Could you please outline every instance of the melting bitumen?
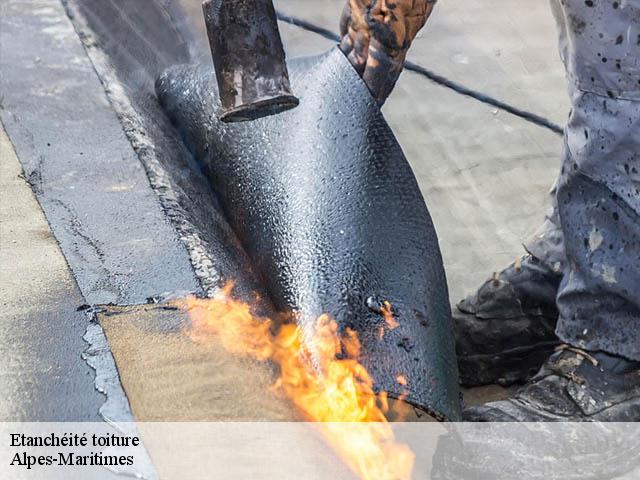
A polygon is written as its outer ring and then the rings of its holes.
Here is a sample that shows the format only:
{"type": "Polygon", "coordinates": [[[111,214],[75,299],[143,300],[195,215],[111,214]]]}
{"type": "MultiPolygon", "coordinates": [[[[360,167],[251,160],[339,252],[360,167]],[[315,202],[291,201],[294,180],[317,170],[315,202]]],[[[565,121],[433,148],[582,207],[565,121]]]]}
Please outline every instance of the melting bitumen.
{"type": "Polygon", "coordinates": [[[459,419],[457,375],[448,293],[442,261],[434,227],[410,166],[394,136],[364,84],[341,53],[336,48],[324,55],[289,63],[293,87],[301,106],[289,112],[243,124],[225,124],[216,119],[220,108],[213,70],[207,66],[174,66],[162,75],[156,86],[161,103],[208,174],[223,211],[278,310],[295,313],[308,338],[312,337],[315,319],[324,312],[332,315],[341,327],[355,329],[363,345],[362,363],[372,374],[377,387],[396,397],[406,394],[408,401],[444,419],[459,419]],[[384,301],[390,301],[399,328],[387,329],[380,309],[384,301]],[[409,380],[406,388],[397,382],[398,374],[409,380]]]}

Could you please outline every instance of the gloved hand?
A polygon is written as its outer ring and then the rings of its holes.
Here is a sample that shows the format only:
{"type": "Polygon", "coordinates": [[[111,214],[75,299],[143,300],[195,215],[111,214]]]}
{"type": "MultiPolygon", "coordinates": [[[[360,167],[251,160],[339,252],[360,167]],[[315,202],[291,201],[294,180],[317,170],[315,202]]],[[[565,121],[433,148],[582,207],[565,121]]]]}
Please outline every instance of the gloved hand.
{"type": "Polygon", "coordinates": [[[435,5],[436,0],[347,0],[342,16],[340,26],[342,38],[340,47],[366,83],[375,99],[382,105],[392,90],[402,70],[407,52],[414,38],[426,22],[435,5]]]}

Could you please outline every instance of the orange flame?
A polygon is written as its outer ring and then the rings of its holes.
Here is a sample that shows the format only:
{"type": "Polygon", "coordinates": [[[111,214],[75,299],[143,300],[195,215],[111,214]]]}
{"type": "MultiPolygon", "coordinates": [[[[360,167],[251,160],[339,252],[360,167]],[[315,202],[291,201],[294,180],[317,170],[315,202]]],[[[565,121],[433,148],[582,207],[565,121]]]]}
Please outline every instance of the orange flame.
{"type": "Polygon", "coordinates": [[[397,443],[390,425],[384,415],[388,409],[386,394],[376,395],[373,389],[373,381],[366,369],[359,363],[360,345],[356,332],[348,329],[344,335],[339,335],[337,323],[328,315],[321,315],[316,322],[316,330],[310,345],[319,368],[312,366],[309,360],[309,353],[300,328],[293,324],[283,324],[273,333],[275,324],[271,319],[254,316],[249,305],[232,297],[233,284],[229,283],[212,299],[187,298],[184,306],[190,313],[192,321],[192,337],[198,339],[204,334],[216,336],[227,351],[263,361],[274,361],[281,371],[273,389],[286,395],[299,410],[311,421],[318,422],[323,435],[330,445],[359,477],[365,480],[410,480],[414,462],[414,454],[406,445],[397,443]],[[356,426],[341,422],[370,422],[356,426]]]}
{"type": "Polygon", "coordinates": [[[399,323],[395,319],[393,314],[392,305],[389,301],[385,300],[381,308],[381,312],[384,318],[386,324],[389,330],[393,330],[399,327],[399,323]]]}
{"type": "Polygon", "coordinates": [[[378,336],[379,340],[383,340],[385,333],[385,326],[390,331],[395,329],[399,327],[400,325],[396,320],[393,313],[392,305],[389,301],[385,300],[382,304],[378,311],[383,316],[385,324],[378,326],[378,336]]]}

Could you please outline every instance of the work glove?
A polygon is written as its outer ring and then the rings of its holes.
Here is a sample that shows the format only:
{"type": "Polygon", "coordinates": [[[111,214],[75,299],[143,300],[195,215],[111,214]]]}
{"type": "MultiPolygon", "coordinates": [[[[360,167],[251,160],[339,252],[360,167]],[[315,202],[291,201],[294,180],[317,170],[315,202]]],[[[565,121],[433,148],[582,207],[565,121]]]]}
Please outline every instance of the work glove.
{"type": "Polygon", "coordinates": [[[340,47],[363,79],[377,102],[382,105],[393,89],[403,67],[407,52],[414,38],[426,22],[434,7],[436,0],[347,0],[340,23],[340,27],[342,39],[340,47]]]}

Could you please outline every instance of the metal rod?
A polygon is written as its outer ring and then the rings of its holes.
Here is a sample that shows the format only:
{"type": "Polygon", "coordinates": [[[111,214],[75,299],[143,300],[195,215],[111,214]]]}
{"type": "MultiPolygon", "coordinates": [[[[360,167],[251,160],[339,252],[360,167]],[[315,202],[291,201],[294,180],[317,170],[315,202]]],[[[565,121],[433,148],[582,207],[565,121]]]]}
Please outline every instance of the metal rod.
{"type": "Polygon", "coordinates": [[[216,75],[222,107],[220,119],[226,122],[234,122],[252,120],[286,111],[298,105],[300,101],[292,94],[282,41],[278,29],[276,14],[271,0],[204,0],[203,9],[216,75]]]}

